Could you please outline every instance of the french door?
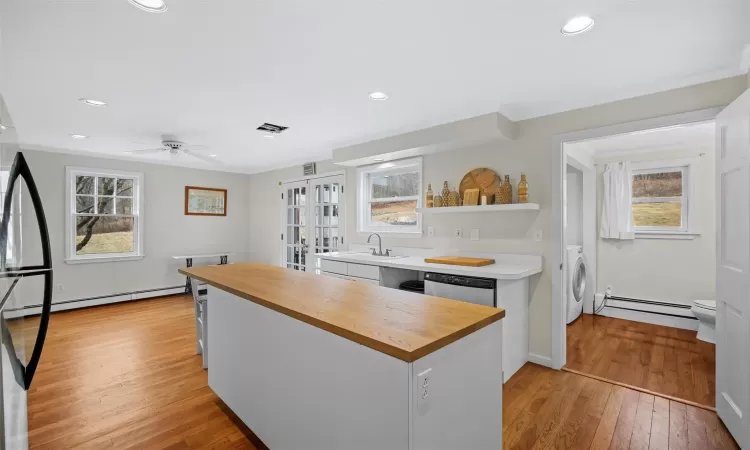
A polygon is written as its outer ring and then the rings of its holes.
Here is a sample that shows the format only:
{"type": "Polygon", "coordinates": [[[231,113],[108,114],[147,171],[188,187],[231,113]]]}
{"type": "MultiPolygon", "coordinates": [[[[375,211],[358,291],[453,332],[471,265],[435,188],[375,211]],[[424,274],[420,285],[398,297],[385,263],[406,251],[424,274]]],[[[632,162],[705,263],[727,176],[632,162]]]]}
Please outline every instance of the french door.
{"type": "Polygon", "coordinates": [[[282,254],[282,267],[303,271],[314,271],[315,259],[311,253],[327,253],[337,251],[344,243],[344,175],[333,175],[282,184],[282,211],[283,221],[281,238],[283,243],[282,254]]]}
{"type": "Polygon", "coordinates": [[[717,225],[716,298],[717,305],[716,340],[716,411],[741,448],[750,448],[750,89],[734,102],[725,108],[717,117],[716,140],[717,225]]]}

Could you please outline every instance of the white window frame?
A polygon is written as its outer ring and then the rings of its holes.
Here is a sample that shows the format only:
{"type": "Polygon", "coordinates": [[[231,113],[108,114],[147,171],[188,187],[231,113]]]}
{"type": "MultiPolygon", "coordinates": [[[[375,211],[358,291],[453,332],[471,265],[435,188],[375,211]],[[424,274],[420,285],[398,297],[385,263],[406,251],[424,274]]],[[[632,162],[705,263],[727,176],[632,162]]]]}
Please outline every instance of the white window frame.
{"type": "Polygon", "coordinates": [[[694,185],[692,175],[692,162],[683,160],[674,161],[657,161],[634,163],[631,169],[631,183],[634,176],[653,173],[682,172],[682,196],[668,197],[633,197],[631,204],[642,203],[655,203],[680,201],[682,205],[681,211],[682,215],[681,227],[655,227],[633,226],[636,238],[645,239],[691,239],[699,234],[695,231],[694,194],[694,185]]]}
{"type": "MultiPolygon", "coordinates": [[[[65,262],[71,264],[108,262],[117,261],[139,260],[145,257],[143,244],[144,216],[144,177],[143,173],[114,170],[73,167],[66,167],[65,208],[65,262]],[[133,232],[134,236],[134,252],[77,255],[75,238],[76,216],[76,190],[75,185],[77,176],[112,177],[133,179],[133,203],[132,207],[133,213],[127,216],[134,216],[133,232]]],[[[122,215],[112,214],[107,217],[118,217],[122,215]]]]}
{"type": "Polygon", "coordinates": [[[418,211],[422,206],[423,179],[422,162],[422,157],[416,157],[360,167],[357,171],[357,232],[362,233],[387,233],[393,235],[402,235],[406,237],[418,237],[422,235],[422,214],[418,211]],[[416,170],[419,179],[417,195],[374,200],[370,198],[371,192],[371,175],[393,175],[416,170]],[[371,207],[372,203],[403,201],[416,200],[417,224],[409,226],[397,225],[385,226],[371,226],[368,221],[371,216],[371,207]]]}

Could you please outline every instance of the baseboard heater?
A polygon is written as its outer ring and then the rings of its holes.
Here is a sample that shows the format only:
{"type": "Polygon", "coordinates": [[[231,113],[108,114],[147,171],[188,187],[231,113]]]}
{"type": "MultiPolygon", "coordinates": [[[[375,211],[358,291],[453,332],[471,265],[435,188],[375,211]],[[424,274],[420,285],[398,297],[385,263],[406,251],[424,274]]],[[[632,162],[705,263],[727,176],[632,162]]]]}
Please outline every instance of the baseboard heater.
{"type": "MultiPolygon", "coordinates": [[[[185,289],[184,285],[170,287],[141,290],[124,293],[114,294],[76,299],[57,302],[53,302],[51,308],[52,312],[68,310],[113,303],[117,303],[178,294],[184,294],[185,289]]],[[[10,318],[25,316],[33,316],[41,313],[41,304],[27,305],[20,308],[8,309],[5,310],[6,316],[10,318]]]]}
{"type": "MultiPolygon", "coordinates": [[[[603,305],[600,308],[606,307],[616,309],[637,312],[653,314],[671,317],[682,318],[684,319],[699,320],[691,314],[687,315],[674,314],[665,312],[642,309],[631,308],[619,306],[615,306],[607,304],[608,300],[654,306],[690,310],[691,306],[690,305],[670,303],[657,301],[639,299],[613,296],[605,297],[603,305]]],[[[596,305],[594,305],[594,311],[596,311],[596,305]]]]}

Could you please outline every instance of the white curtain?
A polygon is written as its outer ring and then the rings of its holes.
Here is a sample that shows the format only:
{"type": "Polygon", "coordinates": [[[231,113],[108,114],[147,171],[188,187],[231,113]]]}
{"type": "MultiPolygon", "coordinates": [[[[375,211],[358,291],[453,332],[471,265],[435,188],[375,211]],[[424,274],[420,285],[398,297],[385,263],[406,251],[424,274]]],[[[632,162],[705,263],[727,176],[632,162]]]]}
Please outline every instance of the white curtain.
{"type": "Polygon", "coordinates": [[[632,208],[632,183],[630,163],[626,161],[621,163],[607,164],[603,174],[603,199],[601,223],[600,237],[607,239],[634,240],[632,208]]]}

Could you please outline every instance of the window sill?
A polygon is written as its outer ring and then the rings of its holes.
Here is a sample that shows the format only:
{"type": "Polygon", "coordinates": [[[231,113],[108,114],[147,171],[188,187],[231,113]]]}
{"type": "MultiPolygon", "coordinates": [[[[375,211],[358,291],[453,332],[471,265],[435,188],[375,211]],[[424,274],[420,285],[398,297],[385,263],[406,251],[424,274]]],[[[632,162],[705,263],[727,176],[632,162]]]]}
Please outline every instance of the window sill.
{"type": "Polygon", "coordinates": [[[79,264],[98,263],[113,262],[128,261],[139,260],[144,259],[145,255],[131,255],[127,256],[107,256],[97,257],[75,258],[67,258],[64,260],[66,264],[79,264]]]}
{"type": "Polygon", "coordinates": [[[383,235],[388,237],[403,238],[422,238],[422,231],[415,231],[411,232],[399,231],[375,230],[358,230],[357,233],[362,236],[368,236],[372,234],[376,234],[383,235]]]}
{"type": "Polygon", "coordinates": [[[657,231],[635,231],[635,239],[653,239],[676,240],[692,240],[700,236],[700,233],[690,232],[679,232],[657,231]]]}

